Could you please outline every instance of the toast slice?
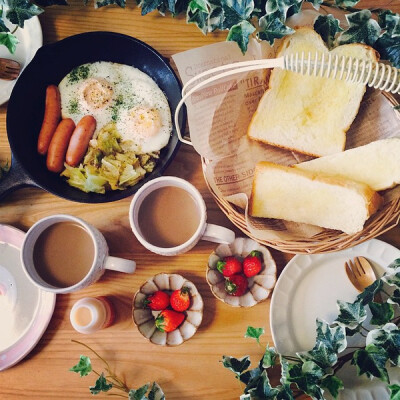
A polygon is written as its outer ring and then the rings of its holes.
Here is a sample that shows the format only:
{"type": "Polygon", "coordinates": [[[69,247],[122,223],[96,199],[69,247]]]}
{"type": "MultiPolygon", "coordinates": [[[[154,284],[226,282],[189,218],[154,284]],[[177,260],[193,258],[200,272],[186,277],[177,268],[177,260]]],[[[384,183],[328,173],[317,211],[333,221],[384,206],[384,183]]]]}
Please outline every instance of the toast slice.
{"type": "Polygon", "coordinates": [[[256,167],[249,207],[249,214],[254,217],[275,218],[315,225],[325,228],[340,230],[348,234],[353,234],[362,230],[365,222],[371,215],[377,211],[383,201],[380,195],[364,184],[346,179],[319,174],[313,172],[266,162],[259,162],[256,167]]]}
{"type": "Polygon", "coordinates": [[[400,137],[379,140],[357,148],[347,150],[343,152],[315,159],[294,165],[295,168],[330,175],[338,176],[367,184],[375,191],[379,191],[391,188],[400,183],[400,137]]]}
{"type": "MultiPolygon", "coordinates": [[[[248,136],[252,139],[280,147],[315,156],[322,156],[343,151],[345,146],[346,133],[357,114],[366,86],[361,84],[349,83],[331,78],[311,77],[288,71],[276,67],[271,74],[269,82],[269,88],[264,94],[252,119],[248,128],[248,136]]],[[[302,27],[284,40],[277,56],[287,54],[304,52],[306,57],[310,53],[314,56],[315,52],[330,54],[328,50],[320,36],[312,28],[302,27]]],[[[332,56],[350,56],[359,59],[377,61],[378,55],[373,48],[363,44],[349,44],[336,47],[331,52],[332,56]]]]}

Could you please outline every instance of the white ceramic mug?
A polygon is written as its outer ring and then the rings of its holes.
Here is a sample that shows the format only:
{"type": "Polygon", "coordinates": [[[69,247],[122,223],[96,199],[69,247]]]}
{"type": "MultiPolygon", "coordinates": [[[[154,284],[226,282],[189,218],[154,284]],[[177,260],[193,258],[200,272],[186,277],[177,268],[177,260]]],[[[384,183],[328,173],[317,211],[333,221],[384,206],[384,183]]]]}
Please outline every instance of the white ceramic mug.
{"type": "MultiPolygon", "coordinates": [[[[131,227],[134,234],[141,244],[149,250],[159,255],[171,256],[184,253],[191,249],[201,240],[207,240],[212,242],[230,244],[235,240],[235,234],[231,229],[216,225],[207,223],[206,205],[199,191],[190,183],[183,179],[171,176],[164,176],[152,180],[143,185],[134,196],[131,202],[129,212],[129,218],[131,227]],[[173,247],[160,247],[153,244],[146,240],[140,229],[139,216],[139,211],[141,206],[149,194],[163,187],[177,187],[184,190],[189,193],[192,198],[195,202],[199,215],[199,223],[195,232],[188,240],[183,243],[173,247]]],[[[179,214],[179,209],[176,210],[179,214]]],[[[173,236],[173,229],[171,233],[173,236]]]]}
{"type": "Polygon", "coordinates": [[[21,250],[21,260],[23,268],[29,279],[38,287],[44,290],[56,293],[68,293],[80,290],[90,285],[98,280],[102,276],[106,269],[127,273],[133,273],[136,268],[136,263],[130,260],[109,256],[109,251],[107,243],[104,237],[98,229],[79,218],[71,215],[61,214],[46,217],[35,223],[27,232],[24,239],[21,250]],[[94,247],[94,256],[92,264],[87,274],[82,280],[71,286],[65,287],[57,287],[50,284],[43,280],[38,273],[33,258],[34,248],[35,244],[39,237],[46,229],[55,224],[61,222],[72,222],[81,226],[89,235],[92,240],[94,247]]]}

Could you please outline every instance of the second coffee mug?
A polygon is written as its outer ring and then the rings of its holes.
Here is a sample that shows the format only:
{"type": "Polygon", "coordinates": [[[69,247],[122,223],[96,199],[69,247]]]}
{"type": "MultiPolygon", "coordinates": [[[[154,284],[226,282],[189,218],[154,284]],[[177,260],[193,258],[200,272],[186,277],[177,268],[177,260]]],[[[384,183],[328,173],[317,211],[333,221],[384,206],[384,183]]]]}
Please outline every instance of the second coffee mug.
{"type": "Polygon", "coordinates": [[[231,230],[217,225],[207,223],[206,205],[199,191],[190,183],[183,179],[170,176],[165,176],[148,181],[135,195],[131,203],[129,213],[130,224],[133,232],[141,244],[149,250],[157,254],[169,256],[180,254],[189,250],[197,244],[199,240],[206,240],[218,243],[233,243],[236,234],[231,230]]]}
{"type": "Polygon", "coordinates": [[[58,214],[41,219],[28,230],[21,248],[21,257],[22,265],[29,279],[38,287],[44,290],[56,293],[69,293],[82,289],[95,282],[101,277],[106,269],[128,273],[134,273],[136,266],[135,261],[109,256],[107,243],[103,235],[94,227],[81,219],[74,216],[63,214],[58,214]]]}

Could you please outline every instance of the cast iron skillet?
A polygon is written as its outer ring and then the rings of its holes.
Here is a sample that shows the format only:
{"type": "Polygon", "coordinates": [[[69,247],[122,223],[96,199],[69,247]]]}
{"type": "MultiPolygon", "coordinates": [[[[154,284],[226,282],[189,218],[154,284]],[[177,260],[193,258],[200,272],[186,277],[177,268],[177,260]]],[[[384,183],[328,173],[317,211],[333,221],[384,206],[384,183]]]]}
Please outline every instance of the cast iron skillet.
{"type": "MultiPolygon", "coordinates": [[[[75,67],[85,63],[100,61],[110,61],[134,66],[152,77],[167,96],[173,117],[177,105],[181,97],[181,88],[175,73],[161,55],[148,45],[132,37],[112,32],[91,32],[77,35],[40,48],[31,62],[25,69],[17,81],[10,98],[7,113],[7,131],[12,154],[11,169],[4,179],[0,181],[0,198],[18,188],[29,186],[41,188],[60,197],[77,202],[98,203],[115,201],[132,195],[146,182],[161,175],[172,160],[178,150],[179,142],[174,128],[168,145],[161,152],[160,158],[153,172],[136,185],[121,191],[110,191],[105,194],[85,193],[68,185],[63,178],[48,171],[45,164],[45,157],[39,155],[36,150],[38,134],[43,120],[46,87],[50,84],[58,84],[65,75],[75,67]]],[[[185,126],[186,115],[182,115],[179,122],[182,132],[185,126]]]]}

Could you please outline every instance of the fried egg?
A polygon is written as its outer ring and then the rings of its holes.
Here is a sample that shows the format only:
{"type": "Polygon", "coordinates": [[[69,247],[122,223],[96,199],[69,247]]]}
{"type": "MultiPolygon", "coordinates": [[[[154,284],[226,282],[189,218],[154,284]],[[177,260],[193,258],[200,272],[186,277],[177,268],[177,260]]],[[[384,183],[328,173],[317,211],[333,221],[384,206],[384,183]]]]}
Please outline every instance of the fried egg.
{"type": "Polygon", "coordinates": [[[60,83],[59,88],[61,97],[62,117],[73,119],[76,125],[84,115],[91,115],[96,119],[97,125],[94,138],[103,127],[111,122],[116,123],[116,128],[122,139],[131,143],[132,150],[141,153],[150,153],[160,150],[168,144],[172,129],[172,122],[170,109],[165,95],[152,78],[138,69],[131,66],[109,62],[100,61],[79,66],[66,75],[60,83]]]}

